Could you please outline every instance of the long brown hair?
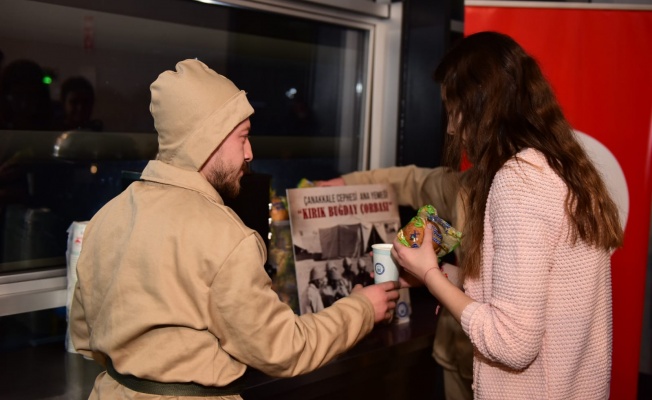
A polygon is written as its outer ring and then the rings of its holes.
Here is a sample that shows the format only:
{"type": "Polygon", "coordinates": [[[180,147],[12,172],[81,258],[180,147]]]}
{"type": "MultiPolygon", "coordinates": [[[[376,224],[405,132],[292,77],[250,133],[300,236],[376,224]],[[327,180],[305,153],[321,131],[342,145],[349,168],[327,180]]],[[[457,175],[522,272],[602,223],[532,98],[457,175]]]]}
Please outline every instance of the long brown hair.
{"type": "Polygon", "coordinates": [[[522,47],[507,35],[494,32],[480,32],[462,39],[444,57],[435,72],[435,80],[441,83],[442,94],[449,117],[449,128],[456,132],[448,138],[445,160],[448,164],[459,168],[463,153],[472,165],[465,175],[463,185],[466,196],[466,222],[463,242],[462,271],[464,277],[476,277],[480,275],[485,208],[490,188],[496,172],[522,149],[533,148],[544,154],[549,165],[567,185],[566,212],[571,223],[571,239],[573,243],[580,239],[592,245],[606,249],[613,249],[622,246],[623,235],[617,208],[610,196],[600,175],[576,138],[557,101],[552,89],[542,73],[536,61],[524,51],[522,47]]]}

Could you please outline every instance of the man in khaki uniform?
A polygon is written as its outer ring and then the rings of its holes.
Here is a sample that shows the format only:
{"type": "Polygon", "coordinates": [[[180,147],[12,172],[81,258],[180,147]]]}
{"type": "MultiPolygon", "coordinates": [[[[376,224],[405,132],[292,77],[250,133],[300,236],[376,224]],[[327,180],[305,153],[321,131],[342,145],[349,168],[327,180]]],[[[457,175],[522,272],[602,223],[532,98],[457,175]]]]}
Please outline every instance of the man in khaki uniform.
{"type": "Polygon", "coordinates": [[[159,153],[144,169],[141,179],[108,203],[92,218],[85,231],[83,248],[77,266],[78,281],[72,306],[71,331],[76,350],[106,366],[107,370],[97,376],[90,399],[143,399],[200,396],[208,398],[240,398],[242,376],[249,365],[273,376],[288,377],[312,371],[351,347],[372,330],[374,323],[388,319],[398,297],[395,283],[356,288],[353,293],[322,312],[298,316],[278,298],[264,269],[266,254],[263,240],[255,231],[245,226],[237,215],[223,203],[222,195],[237,193],[244,167],[253,157],[249,142],[250,118],[253,110],[244,93],[230,81],[196,60],[186,60],[176,64],[176,71],[164,71],[151,86],[151,110],[158,133],[159,153]]]}
{"type": "MultiPolygon", "coordinates": [[[[441,217],[463,232],[464,220],[464,203],[460,192],[461,174],[446,167],[428,168],[421,168],[414,166],[403,166],[355,172],[327,181],[316,182],[317,186],[335,186],[342,185],[386,183],[391,184],[397,195],[397,200],[400,205],[410,206],[416,210],[427,204],[433,205],[441,217]]],[[[439,313],[433,348],[433,358],[443,367],[445,396],[447,400],[471,400],[473,396],[472,388],[473,370],[473,348],[470,340],[463,331],[461,326],[445,308],[439,313]]],[[[461,251],[464,246],[458,246],[455,252],[461,251]]]]}

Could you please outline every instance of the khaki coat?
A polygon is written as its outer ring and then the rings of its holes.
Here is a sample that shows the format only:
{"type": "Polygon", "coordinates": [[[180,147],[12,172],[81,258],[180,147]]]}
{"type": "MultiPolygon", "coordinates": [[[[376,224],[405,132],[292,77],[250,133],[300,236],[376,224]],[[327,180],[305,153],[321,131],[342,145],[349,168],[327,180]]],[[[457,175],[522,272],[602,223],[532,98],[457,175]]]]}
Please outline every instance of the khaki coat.
{"type": "MultiPolygon", "coordinates": [[[[200,173],[179,168],[160,161],[150,161],[142,175],[142,180],[131,184],[125,191],[104,206],[92,219],[86,228],[77,269],[78,281],[71,311],[71,334],[77,351],[102,363],[109,355],[117,372],[160,382],[193,382],[207,386],[224,386],[242,376],[248,365],[274,377],[289,377],[309,372],[325,364],[355,344],[373,329],[374,313],[371,301],[355,293],[318,314],[296,315],[271,288],[271,281],[264,269],[266,250],[260,236],[244,224],[200,173]]],[[[98,377],[91,398],[120,399],[149,399],[162,397],[134,392],[118,384],[103,372],[98,377]]]]}

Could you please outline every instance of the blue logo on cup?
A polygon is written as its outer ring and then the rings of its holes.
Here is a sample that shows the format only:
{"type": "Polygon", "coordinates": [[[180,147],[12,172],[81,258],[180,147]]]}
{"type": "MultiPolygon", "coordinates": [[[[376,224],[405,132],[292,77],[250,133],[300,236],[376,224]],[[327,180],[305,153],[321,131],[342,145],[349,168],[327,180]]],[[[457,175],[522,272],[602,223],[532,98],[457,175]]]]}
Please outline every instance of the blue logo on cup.
{"type": "Polygon", "coordinates": [[[385,271],[385,267],[380,263],[376,263],[374,267],[375,269],[375,273],[379,275],[382,275],[385,271]]]}
{"type": "Polygon", "coordinates": [[[408,316],[409,309],[407,304],[404,302],[399,302],[397,305],[396,309],[396,313],[400,319],[401,318],[408,316]]]}

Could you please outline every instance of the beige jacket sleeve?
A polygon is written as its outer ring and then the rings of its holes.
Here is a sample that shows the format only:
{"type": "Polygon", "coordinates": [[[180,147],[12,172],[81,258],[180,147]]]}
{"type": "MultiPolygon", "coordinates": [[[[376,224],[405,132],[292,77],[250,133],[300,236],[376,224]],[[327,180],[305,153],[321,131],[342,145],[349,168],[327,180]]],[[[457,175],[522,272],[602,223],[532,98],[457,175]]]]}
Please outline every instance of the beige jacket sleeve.
{"type": "Polygon", "coordinates": [[[342,176],[347,185],[358,184],[365,184],[388,183],[392,186],[396,193],[399,204],[403,206],[410,206],[416,210],[425,204],[431,204],[436,208],[440,216],[450,222],[457,228],[457,205],[461,174],[447,167],[422,168],[412,165],[407,166],[384,168],[350,173],[342,176]]]}
{"type": "Polygon", "coordinates": [[[286,377],[309,372],[323,365],[355,344],[373,329],[373,306],[363,295],[354,294],[340,300],[330,307],[316,314],[297,316],[290,307],[280,301],[277,294],[271,289],[271,281],[262,267],[264,248],[254,235],[249,235],[236,247],[222,267],[210,289],[209,304],[212,309],[209,314],[213,320],[210,325],[224,350],[237,360],[273,376],[286,377]]]}

